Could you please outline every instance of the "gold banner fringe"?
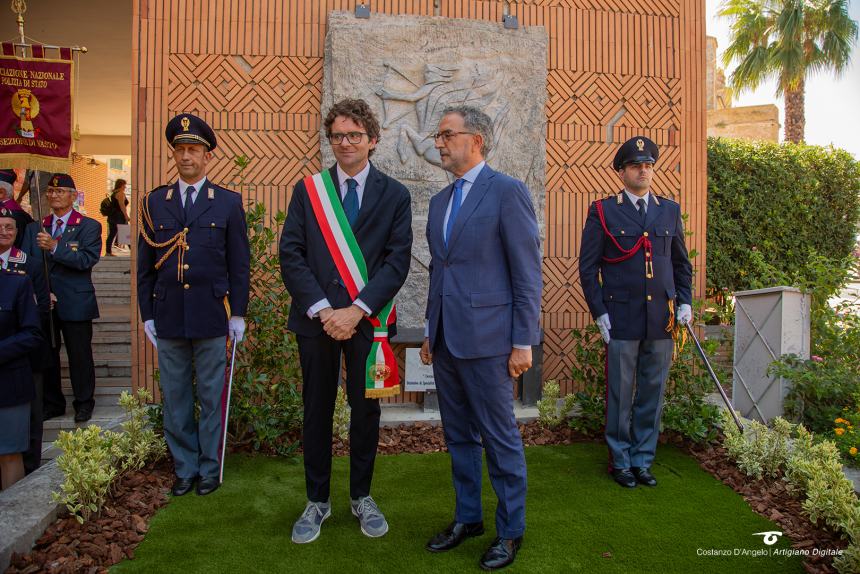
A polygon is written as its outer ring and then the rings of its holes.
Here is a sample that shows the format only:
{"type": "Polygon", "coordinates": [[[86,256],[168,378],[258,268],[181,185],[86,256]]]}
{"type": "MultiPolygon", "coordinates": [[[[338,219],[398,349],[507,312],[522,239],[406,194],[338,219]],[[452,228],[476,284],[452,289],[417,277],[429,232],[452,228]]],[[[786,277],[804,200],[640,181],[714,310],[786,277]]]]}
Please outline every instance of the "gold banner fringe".
{"type": "Polygon", "coordinates": [[[365,398],[369,398],[373,399],[384,398],[399,395],[401,391],[400,389],[400,385],[396,385],[392,387],[388,387],[380,389],[365,389],[365,398]]]}
{"type": "Polygon", "coordinates": [[[8,154],[0,154],[0,160],[5,167],[9,169],[24,169],[35,170],[53,173],[69,173],[72,165],[71,157],[67,158],[57,158],[21,153],[12,153],[8,154]]]}

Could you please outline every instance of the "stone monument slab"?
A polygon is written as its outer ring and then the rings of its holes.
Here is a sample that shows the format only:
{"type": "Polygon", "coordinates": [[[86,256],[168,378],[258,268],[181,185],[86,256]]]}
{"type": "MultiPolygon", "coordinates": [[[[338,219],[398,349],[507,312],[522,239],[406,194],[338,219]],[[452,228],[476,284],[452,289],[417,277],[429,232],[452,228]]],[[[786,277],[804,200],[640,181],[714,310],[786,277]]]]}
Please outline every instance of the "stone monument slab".
{"type": "MultiPolygon", "coordinates": [[[[330,12],[325,48],[322,114],[341,98],[362,98],[370,104],[382,122],[382,135],[371,161],[379,169],[407,185],[412,196],[414,245],[410,275],[396,300],[399,326],[409,328],[423,327],[428,279],[429,254],[425,237],[428,204],[431,197],[454,179],[439,166],[439,155],[430,134],[435,133],[444,107],[468,103],[485,111],[494,121],[494,147],[486,160],[495,169],[527,182],[543,230],[545,155],[545,122],[547,33],[543,27],[505,29],[501,23],[434,17],[372,14],[371,19],[357,19],[349,12],[330,12]]],[[[334,163],[333,153],[323,134],[321,146],[324,167],[334,163]]]]}

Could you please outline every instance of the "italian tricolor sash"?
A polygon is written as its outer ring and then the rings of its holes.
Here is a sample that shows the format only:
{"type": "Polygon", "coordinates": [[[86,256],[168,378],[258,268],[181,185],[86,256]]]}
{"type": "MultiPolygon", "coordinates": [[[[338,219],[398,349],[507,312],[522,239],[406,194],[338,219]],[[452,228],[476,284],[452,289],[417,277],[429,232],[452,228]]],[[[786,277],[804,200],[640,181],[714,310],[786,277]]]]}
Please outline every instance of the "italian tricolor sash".
{"type": "MultiPolygon", "coordinates": [[[[366,262],[347,219],[337,191],[328,170],[303,179],[317,221],[340,276],[351,298],[355,300],[368,281],[366,262]]],[[[393,300],[388,302],[376,315],[368,318],[374,329],[374,338],[366,363],[366,398],[378,398],[397,395],[400,391],[398,367],[388,337],[388,327],[396,321],[396,310],[393,300]]]]}

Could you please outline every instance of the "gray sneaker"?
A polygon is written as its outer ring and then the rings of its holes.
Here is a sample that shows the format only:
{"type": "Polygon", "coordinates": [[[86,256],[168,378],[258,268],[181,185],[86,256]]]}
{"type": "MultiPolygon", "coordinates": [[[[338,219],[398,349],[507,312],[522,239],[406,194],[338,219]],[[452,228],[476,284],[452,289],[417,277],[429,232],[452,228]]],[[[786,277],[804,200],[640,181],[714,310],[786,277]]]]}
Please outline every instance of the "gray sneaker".
{"type": "Polygon", "coordinates": [[[330,502],[322,503],[315,503],[309,501],[303,513],[295,523],[292,530],[292,542],[299,544],[311,543],[319,537],[322,523],[331,515],[331,507],[330,502]]]}
{"type": "Polygon", "coordinates": [[[354,516],[358,517],[362,532],[367,536],[373,538],[380,537],[386,534],[389,528],[386,519],[371,496],[366,496],[355,500],[351,500],[351,509],[354,516]]]}

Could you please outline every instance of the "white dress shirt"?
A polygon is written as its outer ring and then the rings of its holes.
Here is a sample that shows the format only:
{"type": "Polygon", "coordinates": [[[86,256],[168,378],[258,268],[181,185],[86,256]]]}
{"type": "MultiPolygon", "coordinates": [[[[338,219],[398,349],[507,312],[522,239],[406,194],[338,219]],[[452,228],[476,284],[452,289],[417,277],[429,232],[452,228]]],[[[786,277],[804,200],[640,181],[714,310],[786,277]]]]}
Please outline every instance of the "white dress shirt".
{"type": "Polygon", "coordinates": [[[192,204],[195,202],[201,190],[205,186],[206,177],[205,177],[194,184],[190,184],[180,179],[179,182],[179,187],[181,202],[181,206],[184,210],[187,190],[189,186],[193,185],[194,191],[191,195],[192,204]]]}
{"type": "Polygon", "coordinates": [[[8,259],[11,253],[11,248],[0,254],[0,269],[6,269],[8,264],[8,259]]]}
{"type": "Polygon", "coordinates": [[[650,190],[644,195],[640,197],[634,194],[625,188],[624,191],[627,196],[628,200],[630,200],[634,208],[638,211],[638,206],[637,202],[640,198],[645,200],[645,207],[644,207],[646,214],[650,204],[650,190]]]}
{"type": "MultiPolygon", "coordinates": [[[[49,233],[53,238],[53,236],[56,229],[57,219],[62,220],[63,224],[61,228],[61,235],[65,232],[68,225],[68,221],[73,210],[71,207],[68,212],[62,216],[58,218],[55,214],[52,215],[51,226],[49,233]]],[[[59,235],[57,239],[58,242],[51,251],[52,255],[55,252],[59,242],[59,235]]]]}
{"type": "MultiPolygon", "coordinates": [[[[350,176],[344,172],[339,164],[336,164],[336,171],[339,184],[339,191],[342,202],[348,191],[347,179],[352,179],[357,182],[356,193],[357,191],[359,211],[362,204],[364,192],[370,169],[370,162],[368,161],[362,170],[354,176],[350,176]]],[[[313,305],[308,309],[307,314],[309,318],[313,318],[317,316],[320,311],[331,306],[326,297],[313,305]]],[[[356,299],[353,303],[362,309],[368,315],[373,315],[370,309],[361,299],[356,299]]]]}

